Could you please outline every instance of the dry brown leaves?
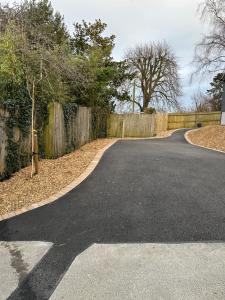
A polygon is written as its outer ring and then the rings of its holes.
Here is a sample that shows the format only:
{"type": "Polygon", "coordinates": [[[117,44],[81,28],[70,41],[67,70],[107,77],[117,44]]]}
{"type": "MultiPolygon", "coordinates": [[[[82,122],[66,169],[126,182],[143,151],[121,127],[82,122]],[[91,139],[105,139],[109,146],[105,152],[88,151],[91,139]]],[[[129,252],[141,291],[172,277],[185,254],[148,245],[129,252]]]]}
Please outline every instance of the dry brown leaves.
{"type": "Polygon", "coordinates": [[[107,145],[112,142],[112,139],[99,139],[83,146],[79,150],[54,160],[41,160],[39,163],[39,174],[32,178],[30,177],[31,167],[27,167],[14,174],[10,179],[0,183],[0,215],[2,215],[22,208],[46,199],[59,191],[81,175],[95,156],[99,150],[103,148],[107,145]]]}
{"type": "Polygon", "coordinates": [[[225,151],[225,126],[222,126],[217,125],[213,126],[207,126],[194,131],[188,133],[188,138],[195,144],[206,147],[213,148],[219,150],[225,151]]]}

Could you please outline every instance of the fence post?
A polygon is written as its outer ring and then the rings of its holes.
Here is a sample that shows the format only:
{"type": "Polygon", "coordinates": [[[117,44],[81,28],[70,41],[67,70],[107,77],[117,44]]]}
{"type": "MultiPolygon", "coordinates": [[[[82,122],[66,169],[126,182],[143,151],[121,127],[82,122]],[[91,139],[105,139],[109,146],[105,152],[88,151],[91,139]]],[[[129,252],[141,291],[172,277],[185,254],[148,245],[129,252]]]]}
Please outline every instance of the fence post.
{"type": "Polygon", "coordinates": [[[221,116],[221,125],[225,125],[225,82],[224,80],[223,93],[222,101],[221,116]]]}
{"type": "Polygon", "coordinates": [[[122,127],[122,137],[124,140],[125,132],[125,120],[123,120],[122,127]]]}

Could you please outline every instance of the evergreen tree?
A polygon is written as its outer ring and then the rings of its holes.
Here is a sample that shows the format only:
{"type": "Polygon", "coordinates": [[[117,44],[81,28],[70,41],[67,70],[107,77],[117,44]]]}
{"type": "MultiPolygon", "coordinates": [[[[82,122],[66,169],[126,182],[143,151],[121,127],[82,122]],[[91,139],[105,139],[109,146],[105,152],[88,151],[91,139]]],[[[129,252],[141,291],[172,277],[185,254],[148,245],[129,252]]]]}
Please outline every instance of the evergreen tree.
{"type": "Polygon", "coordinates": [[[219,111],[221,110],[223,91],[225,76],[225,74],[223,73],[219,73],[212,79],[214,80],[210,83],[211,87],[207,92],[211,97],[210,100],[210,104],[212,108],[213,111],[219,111]]]}

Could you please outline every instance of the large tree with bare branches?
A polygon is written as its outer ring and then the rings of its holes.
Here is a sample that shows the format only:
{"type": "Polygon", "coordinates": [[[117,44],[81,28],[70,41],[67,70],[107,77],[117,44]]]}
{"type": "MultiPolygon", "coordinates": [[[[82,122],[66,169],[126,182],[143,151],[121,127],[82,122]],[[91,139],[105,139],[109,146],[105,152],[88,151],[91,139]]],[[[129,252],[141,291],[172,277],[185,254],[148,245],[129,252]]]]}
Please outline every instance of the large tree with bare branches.
{"type": "Polygon", "coordinates": [[[205,34],[200,42],[196,45],[195,52],[194,62],[196,66],[196,74],[214,73],[223,72],[225,68],[225,0],[205,0],[199,7],[199,11],[202,21],[210,25],[210,29],[209,33],[205,34]]]}
{"type": "Polygon", "coordinates": [[[142,112],[147,110],[150,105],[158,104],[165,107],[179,107],[178,98],[180,94],[180,90],[177,61],[173,52],[167,43],[163,42],[164,43],[152,43],[143,45],[139,45],[127,51],[125,57],[128,64],[131,70],[135,75],[137,85],[140,89],[142,94],[142,101],[135,101],[142,112]]]}

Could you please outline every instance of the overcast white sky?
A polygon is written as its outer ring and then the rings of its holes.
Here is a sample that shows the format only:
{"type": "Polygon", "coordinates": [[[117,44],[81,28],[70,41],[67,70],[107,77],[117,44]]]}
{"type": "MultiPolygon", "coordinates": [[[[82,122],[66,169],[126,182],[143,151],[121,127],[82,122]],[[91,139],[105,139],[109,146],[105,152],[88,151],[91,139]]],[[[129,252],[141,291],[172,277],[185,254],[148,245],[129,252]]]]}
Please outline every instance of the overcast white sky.
{"type": "MultiPolygon", "coordinates": [[[[138,43],[143,43],[151,41],[158,41],[165,40],[171,45],[175,52],[179,62],[180,68],[180,76],[182,80],[183,90],[183,103],[186,104],[190,103],[191,96],[194,90],[199,87],[199,81],[190,86],[189,81],[190,75],[192,68],[190,64],[193,57],[194,45],[199,41],[204,30],[196,11],[200,0],[103,0],[51,0],[53,7],[63,15],[68,28],[72,30],[73,23],[81,20],[92,21],[99,18],[108,24],[108,33],[112,33],[116,35],[116,46],[112,55],[117,59],[121,59],[126,49],[138,43]]],[[[201,88],[204,90],[208,86],[202,83],[201,88]]]]}

